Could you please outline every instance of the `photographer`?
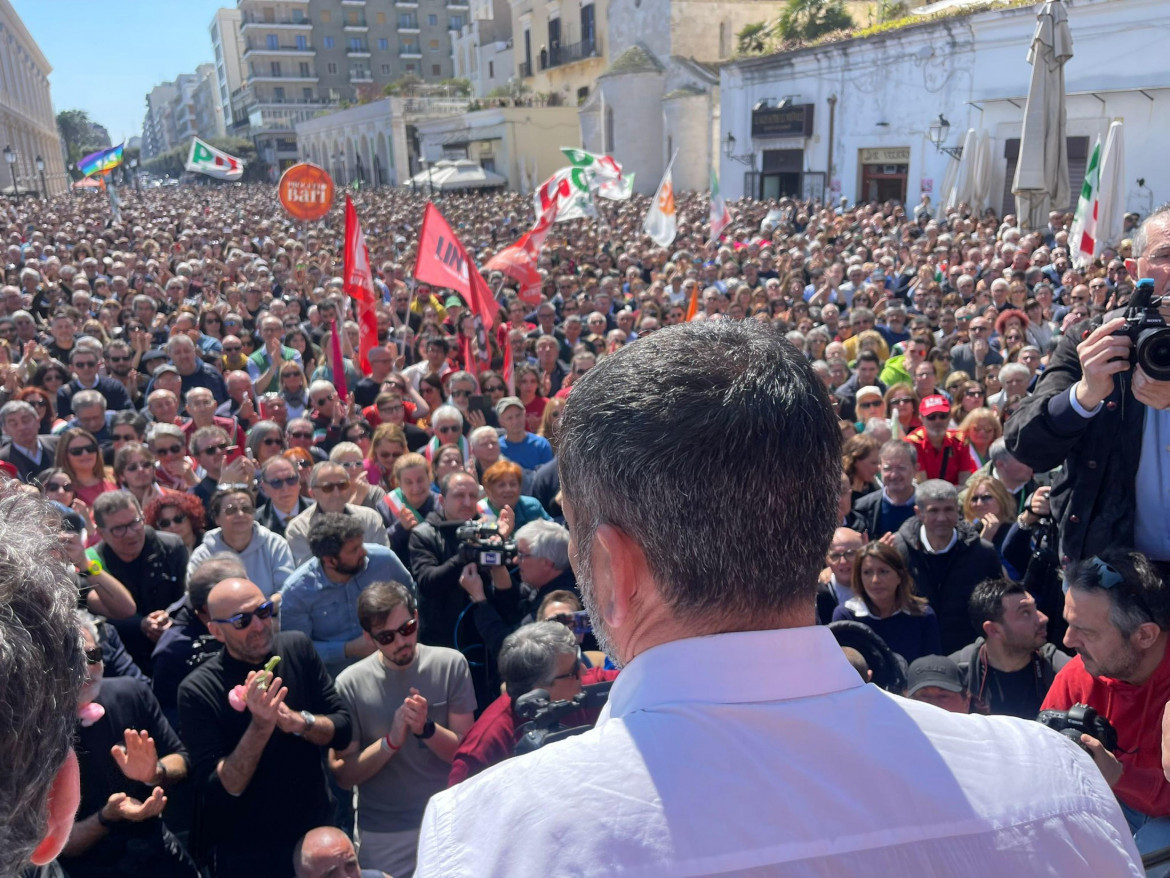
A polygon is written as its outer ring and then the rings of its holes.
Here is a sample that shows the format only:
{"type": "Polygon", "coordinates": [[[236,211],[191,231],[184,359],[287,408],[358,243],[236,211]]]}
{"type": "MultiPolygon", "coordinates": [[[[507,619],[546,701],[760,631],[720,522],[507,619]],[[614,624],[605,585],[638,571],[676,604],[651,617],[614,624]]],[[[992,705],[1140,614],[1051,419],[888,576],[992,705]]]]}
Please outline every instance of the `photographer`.
{"type": "Polygon", "coordinates": [[[1167,653],[1167,629],[1170,625],[1170,593],[1153,567],[1140,553],[1112,548],[1095,557],[1069,565],[1065,573],[1066,588],[1064,613],[1069,625],[1064,642],[1079,653],[1056,676],[1041,709],[1067,710],[1079,702],[1095,709],[1116,728],[1118,745],[1116,757],[1088,734],[1081,737],[1120,802],[1139,851],[1144,854],[1170,845],[1170,785],[1163,775],[1160,751],[1160,721],[1163,705],[1170,700],[1170,657],[1167,653]]]}
{"type": "MultiPolygon", "coordinates": [[[[1134,343],[1127,335],[1114,335],[1126,322],[1118,315],[1102,323],[1079,323],[1064,335],[1035,391],[1007,423],[1005,436],[1010,453],[1039,473],[1064,464],[1063,473],[1052,490],[1053,515],[1059,524],[1062,560],[1086,558],[1114,545],[1132,545],[1152,560],[1170,562],[1170,534],[1164,526],[1169,506],[1160,473],[1170,457],[1170,381],[1152,380],[1141,367],[1130,367],[1134,343]]],[[[1170,208],[1169,204],[1150,214],[1133,240],[1133,251],[1139,258],[1125,260],[1130,276],[1154,280],[1154,297],[1170,292],[1170,208]]],[[[1158,308],[1163,317],[1170,317],[1170,298],[1158,308]]]]}

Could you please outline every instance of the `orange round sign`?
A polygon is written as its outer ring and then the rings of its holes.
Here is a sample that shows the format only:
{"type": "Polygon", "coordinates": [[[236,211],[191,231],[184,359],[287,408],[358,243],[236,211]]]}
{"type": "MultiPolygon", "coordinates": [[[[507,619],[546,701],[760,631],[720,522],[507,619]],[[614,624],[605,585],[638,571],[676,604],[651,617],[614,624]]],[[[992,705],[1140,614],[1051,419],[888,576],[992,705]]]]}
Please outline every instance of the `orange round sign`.
{"type": "Polygon", "coordinates": [[[278,188],[280,202],[288,213],[295,218],[302,221],[315,221],[325,216],[331,207],[334,196],[334,184],[329,174],[322,168],[312,163],[304,162],[289,167],[281,176],[278,188]]]}

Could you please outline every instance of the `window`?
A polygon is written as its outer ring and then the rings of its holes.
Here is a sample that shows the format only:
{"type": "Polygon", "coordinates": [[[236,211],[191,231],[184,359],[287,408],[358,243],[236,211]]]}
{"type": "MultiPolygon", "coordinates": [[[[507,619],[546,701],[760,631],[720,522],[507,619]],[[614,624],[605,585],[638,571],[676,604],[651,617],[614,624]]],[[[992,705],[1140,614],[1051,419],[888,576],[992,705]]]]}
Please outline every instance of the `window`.
{"type": "MultiPolygon", "coordinates": [[[[292,21],[298,24],[305,23],[307,20],[304,15],[304,10],[296,9],[292,11],[292,21]]],[[[322,13],[322,21],[329,21],[328,13],[322,13]]]]}
{"type": "Polygon", "coordinates": [[[351,10],[346,12],[346,25],[356,25],[360,24],[357,11],[351,10]]]}
{"type": "Polygon", "coordinates": [[[400,54],[410,54],[415,55],[420,54],[420,49],[417,41],[408,39],[403,41],[400,45],[400,54]]]}
{"type": "Polygon", "coordinates": [[[437,76],[441,75],[441,66],[435,63],[432,67],[432,75],[437,76]]]}
{"type": "Polygon", "coordinates": [[[278,48],[278,36],[270,34],[266,38],[266,47],[270,50],[274,50],[278,48]]]}
{"type": "Polygon", "coordinates": [[[437,26],[437,15],[433,14],[429,14],[427,17],[429,27],[430,26],[437,26]]]}
{"type": "Polygon", "coordinates": [[[274,87],[274,98],[275,102],[282,103],[285,101],[285,91],[283,87],[274,87]]]}
{"type": "Polygon", "coordinates": [[[384,25],[386,22],[386,14],[383,12],[377,12],[375,17],[376,19],[376,24],[380,25],[384,25]]]}
{"type": "Polygon", "coordinates": [[[282,75],[281,68],[281,63],[278,61],[271,61],[270,64],[270,75],[275,77],[279,77],[282,75]]]}
{"type": "Polygon", "coordinates": [[[439,49],[439,40],[430,40],[428,45],[430,50],[434,51],[439,49]]]}
{"type": "Polygon", "coordinates": [[[323,23],[327,23],[331,21],[331,11],[327,10],[322,10],[320,14],[321,16],[321,20],[323,23]]]}
{"type": "Polygon", "coordinates": [[[295,39],[296,39],[296,45],[297,49],[302,50],[308,50],[308,44],[307,37],[303,35],[297,35],[295,39]]]}
{"type": "Polygon", "coordinates": [[[302,98],[306,101],[313,102],[314,96],[312,88],[303,88],[302,93],[302,98]]]}
{"type": "Polygon", "coordinates": [[[327,67],[327,73],[334,75],[337,73],[337,64],[334,62],[328,62],[327,67]]]}
{"type": "Polygon", "coordinates": [[[384,75],[389,75],[391,72],[391,65],[387,64],[381,64],[381,73],[384,75]]]}
{"type": "Polygon", "coordinates": [[[324,36],[322,42],[323,48],[328,49],[334,49],[334,38],[331,36],[324,36]]]}
{"type": "Polygon", "coordinates": [[[581,41],[590,47],[594,44],[595,38],[595,27],[594,6],[590,4],[582,7],[580,12],[581,32],[581,41]]]}
{"type": "Polygon", "coordinates": [[[405,68],[406,72],[411,73],[416,72],[416,65],[413,63],[406,63],[405,68]]]}
{"type": "Polygon", "coordinates": [[[378,46],[379,50],[389,50],[389,42],[387,38],[378,38],[378,46]]]}
{"type": "Polygon", "coordinates": [[[310,70],[310,66],[308,62],[299,62],[299,74],[303,77],[308,77],[311,75],[310,70]]]}
{"type": "Polygon", "coordinates": [[[488,79],[494,79],[494,61],[489,60],[488,65],[488,79]]]}
{"type": "Polygon", "coordinates": [[[448,29],[451,30],[460,31],[464,25],[463,16],[461,15],[452,15],[449,19],[449,24],[448,29]]]}
{"type": "Polygon", "coordinates": [[[358,52],[365,51],[365,49],[360,38],[352,37],[348,39],[348,50],[352,52],[358,52]]]}

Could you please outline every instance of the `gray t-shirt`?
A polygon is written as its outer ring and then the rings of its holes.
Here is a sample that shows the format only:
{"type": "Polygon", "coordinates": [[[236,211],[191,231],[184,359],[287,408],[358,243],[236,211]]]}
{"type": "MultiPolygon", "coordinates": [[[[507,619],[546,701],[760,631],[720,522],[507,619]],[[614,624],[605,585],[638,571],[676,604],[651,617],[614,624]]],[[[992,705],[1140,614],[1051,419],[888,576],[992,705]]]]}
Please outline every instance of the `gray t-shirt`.
{"type": "MultiPolygon", "coordinates": [[[[335,687],[353,720],[353,739],[363,749],[389,732],[395,713],[414,687],[428,700],[428,720],[448,728],[449,713],[474,713],[476,701],[467,660],[456,650],[419,644],[416,660],[407,668],[387,667],[378,651],[342,671],[336,681],[335,687]]],[[[419,828],[427,802],[434,793],[446,788],[451,765],[435,755],[425,743],[408,733],[405,743],[382,770],[357,787],[357,824],[364,831],[390,833],[419,828]]]]}

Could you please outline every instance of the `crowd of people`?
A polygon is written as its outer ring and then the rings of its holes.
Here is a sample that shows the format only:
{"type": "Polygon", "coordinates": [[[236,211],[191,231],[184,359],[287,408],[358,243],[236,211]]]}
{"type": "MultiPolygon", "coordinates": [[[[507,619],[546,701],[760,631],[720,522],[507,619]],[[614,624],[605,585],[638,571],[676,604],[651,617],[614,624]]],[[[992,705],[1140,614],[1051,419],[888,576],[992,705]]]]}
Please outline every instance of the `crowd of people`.
{"type": "MultiPolygon", "coordinates": [[[[1163,451],[1170,448],[1169,385],[1133,367],[1119,314],[1142,277],[1170,289],[1170,211],[1127,219],[1127,239],[1082,269],[1071,265],[1066,214],[1052,213],[1048,228],[1023,232],[1013,217],[887,204],[738,203],[720,241],[708,241],[706,197],[678,196],[678,235],[670,248],[656,247],[640,230],[646,199],[600,203],[598,218],[557,224],[542,251],[539,295],[495,271],[485,276],[499,303],[494,327],[483,327],[460,295],[412,279],[425,198],[405,191],[354,193],[376,278],[378,338],[364,371],[354,304],[344,293],[340,210],[309,226],[285,218],[270,186],[162,188],[123,196],[119,221],[95,195],[5,205],[0,319],[0,469],[12,483],[0,516],[54,523],[73,586],[81,654],[58,659],[85,672],[74,734],[82,799],[52,856],[34,856],[35,835],[12,839],[0,868],[54,859],[73,878],[130,874],[242,876],[413,873],[427,806],[436,794],[510,758],[524,728],[515,702],[541,688],[556,702],[618,677],[622,650],[602,632],[581,571],[582,533],[614,563],[623,550],[605,536],[610,525],[650,541],[712,516],[758,523],[816,514],[816,490],[744,459],[738,482],[720,482],[688,448],[746,435],[793,461],[831,449],[835,528],[811,534],[798,551],[817,560],[802,607],[731,586],[745,546],[671,540],[679,557],[651,559],[657,582],[688,582],[716,556],[728,570],[679,597],[689,609],[767,616],[780,608],[829,628],[864,682],[950,711],[1020,717],[1089,703],[1117,729],[1113,747],[1090,733],[1079,739],[1114,792],[1142,854],[1170,846],[1170,790],[1161,761],[1161,710],[1170,700],[1170,582],[1163,451]],[[617,364],[662,329],[685,323],[755,355],[763,326],[814,376],[836,429],[815,449],[816,433],[774,449],[773,424],[712,399],[703,377],[671,358],[642,364],[643,399],[617,364]],[[562,420],[580,383],[600,424],[621,409],[630,445],[604,452],[611,433],[577,416],[577,459],[562,455],[562,420]],[[587,484],[593,476],[643,517],[613,513],[594,534],[567,508],[560,479],[574,479],[573,507],[610,508],[587,484]],[[693,488],[675,497],[655,480],[667,434],[693,488]],[[598,366],[623,393],[586,377],[598,366]]],[[[532,224],[531,199],[510,195],[445,196],[438,206],[480,264],[532,224]]],[[[449,874],[456,861],[434,834],[424,838],[419,874],[449,874]]],[[[580,709],[565,724],[592,725],[598,710],[580,709]]]]}

